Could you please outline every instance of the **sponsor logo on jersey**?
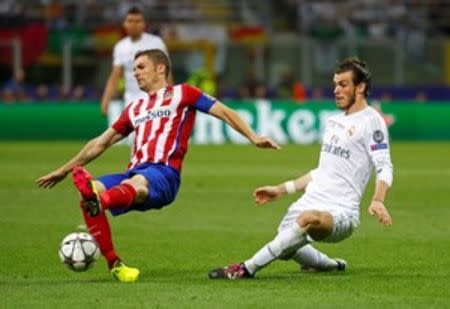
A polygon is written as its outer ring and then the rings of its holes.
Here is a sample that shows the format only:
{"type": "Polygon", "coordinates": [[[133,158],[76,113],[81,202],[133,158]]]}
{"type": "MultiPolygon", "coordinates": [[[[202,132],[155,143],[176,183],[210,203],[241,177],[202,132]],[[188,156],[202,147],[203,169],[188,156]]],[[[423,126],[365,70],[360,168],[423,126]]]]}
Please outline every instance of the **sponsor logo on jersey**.
{"type": "Polygon", "coordinates": [[[335,144],[333,144],[323,143],[320,151],[325,152],[341,157],[345,159],[349,159],[351,154],[351,152],[350,150],[335,144]]]}
{"type": "Polygon", "coordinates": [[[172,115],[172,111],[168,108],[160,108],[162,109],[150,110],[146,112],[148,113],[135,119],[135,126],[137,126],[141,124],[142,123],[152,120],[156,118],[164,118],[169,117],[172,115]]]}

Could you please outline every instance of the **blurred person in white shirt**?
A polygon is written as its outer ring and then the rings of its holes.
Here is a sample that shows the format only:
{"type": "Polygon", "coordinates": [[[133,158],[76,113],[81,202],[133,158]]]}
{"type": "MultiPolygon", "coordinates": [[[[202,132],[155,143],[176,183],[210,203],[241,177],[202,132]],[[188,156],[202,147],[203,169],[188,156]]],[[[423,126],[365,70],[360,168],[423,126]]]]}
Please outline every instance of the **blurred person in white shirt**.
{"type": "MultiPolygon", "coordinates": [[[[123,22],[123,26],[127,35],[114,45],[113,56],[113,67],[106,84],[101,101],[101,113],[108,116],[108,126],[112,125],[119,117],[126,106],[137,98],[147,95],[138,88],[137,82],[133,74],[133,63],[136,52],[149,49],[159,49],[163,51],[168,55],[168,51],[166,46],[162,39],[158,36],[145,32],[146,25],[143,12],[138,7],[133,7],[128,10],[123,22]],[[119,81],[123,76],[124,90],[123,100],[113,99],[118,90],[119,81]]],[[[132,145],[132,137],[127,138],[127,144],[132,145]]],[[[170,74],[169,81],[172,79],[170,74]]]]}

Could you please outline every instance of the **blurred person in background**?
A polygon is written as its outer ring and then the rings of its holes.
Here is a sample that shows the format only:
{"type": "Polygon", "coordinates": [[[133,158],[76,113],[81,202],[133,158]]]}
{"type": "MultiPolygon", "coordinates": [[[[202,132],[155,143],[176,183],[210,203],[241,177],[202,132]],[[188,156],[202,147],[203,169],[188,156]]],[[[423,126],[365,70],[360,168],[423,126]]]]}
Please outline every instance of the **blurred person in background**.
{"type": "Polygon", "coordinates": [[[306,98],[306,90],[303,84],[299,81],[295,79],[294,73],[290,70],[285,70],[281,75],[280,80],[276,88],[276,97],[279,99],[293,99],[297,103],[301,103],[305,102],[306,98]]]}
{"type": "Polygon", "coordinates": [[[37,85],[36,89],[35,90],[35,100],[40,103],[48,102],[50,99],[50,92],[49,87],[45,84],[42,83],[42,84],[37,85]]]}
{"type": "Polygon", "coordinates": [[[311,99],[314,100],[323,100],[325,98],[324,91],[321,87],[314,87],[311,92],[311,99]]]}
{"type": "Polygon", "coordinates": [[[51,29],[59,30],[63,29],[67,26],[67,22],[65,17],[65,13],[64,6],[59,0],[50,0],[52,1],[47,1],[46,6],[45,4],[44,12],[47,22],[48,27],[51,29]]]}
{"type": "Polygon", "coordinates": [[[59,87],[58,94],[58,101],[65,101],[70,100],[71,93],[71,89],[63,85],[59,87]]]}
{"type": "MultiPolygon", "coordinates": [[[[126,106],[138,97],[140,97],[145,93],[140,90],[136,81],[133,75],[133,66],[134,56],[137,51],[149,49],[159,49],[163,51],[168,55],[168,51],[166,46],[162,39],[158,36],[145,32],[146,25],[143,11],[137,7],[131,7],[128,11],[125,17],[123,24],[127,36],[119,41],[114,47],[113,56],[113,67],[106,84],[101,101],[101,113],[108,116],[108,126],[112,125],[118,118],[126,106]],[[111,101],[118,90],[119,80],[123,77],[124,81],[124,91],[123,102],[117,100],[111,101]]],[[[128,139],[128,143],[132,145],[132,139],[128,139]]],[[[169,81],[172,79],[170,75],[169,81]]]]}
{"type": "Polygon", "coordinates": [[[78,86],[74,87],[72,94],[72,98],[74,101],[81,102],[85,100],[86,98],[86,90],[85,86],[81,85],[76,85],[78,86]]]}
{"type": "Polygon", "coordinates": [[[25,73],[23,69],[19,69],[13,74],[12,78],[3,85],[2,90],[2,100],[6,103],[12,103],[26,101],[28,98],[26,90],[25,79],[25,73]]]}
{"type": "Polygon", "coordinates": [[[269,99],[270,97],[269,90],[267,86],[262,82],[260,82],[256,84],[254,91],[254,98],[257,99],[269,99]]]}

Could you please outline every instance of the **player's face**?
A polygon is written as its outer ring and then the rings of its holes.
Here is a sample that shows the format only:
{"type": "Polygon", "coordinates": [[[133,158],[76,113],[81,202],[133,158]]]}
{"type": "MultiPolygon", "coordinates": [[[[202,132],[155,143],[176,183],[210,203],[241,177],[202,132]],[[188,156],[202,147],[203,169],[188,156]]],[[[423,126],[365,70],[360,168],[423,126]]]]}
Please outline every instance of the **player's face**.
{"type": "Polygon", "coordinates": [[[164,77],[164,72],[165,68],[164,65],[160,65],[156,66],[150,58],[145,55],[141,55],[143,56],[138,57],[134,62],[133,72],[137,82],[140,89],[147,92],[151,90],[153,86],[158,84],[164,77]]]}
{"type": "Polygon", "coordinates": [[[356,88],[353,82],[352,73],[351,71],[347,71],[339,74],[335,74],[333,79],[335,100],[337,107],[342,110],[347,110],[355,103],[356,99],[356,88]]]}
{"type": "Polygon", "coordinates": [[[123,25],[127,34],[132,37],[137,37],[141,35],[144,32],[145,26],[144,18],[142,14],[127,14],[127,15],[124,21],[123,25]]]}

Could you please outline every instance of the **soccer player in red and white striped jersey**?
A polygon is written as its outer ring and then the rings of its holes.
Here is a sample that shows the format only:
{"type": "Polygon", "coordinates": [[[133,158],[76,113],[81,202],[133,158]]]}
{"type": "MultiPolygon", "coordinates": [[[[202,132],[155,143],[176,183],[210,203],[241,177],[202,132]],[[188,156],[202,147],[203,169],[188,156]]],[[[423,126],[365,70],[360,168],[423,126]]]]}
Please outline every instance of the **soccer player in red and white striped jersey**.
{"type": "Polygon", "coordinates": [[[223,120],[258,147],[262,148],[279,149],[278,145],[268,137],[258,137],[236,112],[198,89],[186,84],[168,86],[167,80],[170,69],[170,61],[163,51],[154,49],[136,52],[133,71],[140,89],[145,91],[148,95],[130,103],[117,121],[101,135],[87,143],[79,153],[58,169],[36,180],[39,187],[50,188],[65,178],[72,171],[74,184],[83,198],[80,203],[86,224],[90,232],[96,240],[113,276],[121,282],[135,282],[140,272],[135,268],[126,266],[115,252],[112,241],[110,229],[105,210],[109,210],[114,215],[119,215],[132,210],[143,211],[161,208],[173,202],[179,189],[182,161],[187,151],[189,138],[194,124],[195,116],[198,110],[223,120]],[[134,149],[126,172],[117,174],[107,175],[94,179],[83,166],[96,158],[112,145],[131,133],[135,133],[134,149]]]}

